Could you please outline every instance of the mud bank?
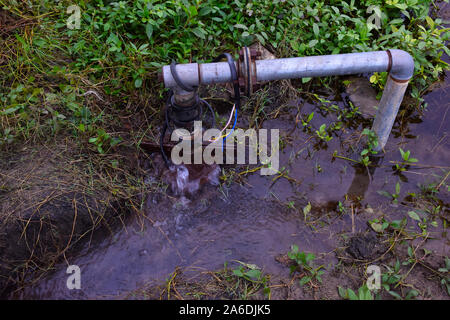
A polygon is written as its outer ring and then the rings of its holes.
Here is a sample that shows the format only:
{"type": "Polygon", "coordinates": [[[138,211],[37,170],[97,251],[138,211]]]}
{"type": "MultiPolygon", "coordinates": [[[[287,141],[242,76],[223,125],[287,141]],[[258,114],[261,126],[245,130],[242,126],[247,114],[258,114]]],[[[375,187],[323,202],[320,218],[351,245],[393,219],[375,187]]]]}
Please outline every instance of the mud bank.
{"type": "Polygon", "coordinates": [[[95,173],[89,171],[93,168],[89,160],[75,153],[76,145],[58,145],[36,146],[32,149],[24,147],[19,151],[8,155],[3,154],[0,164],[0,295],[13,288],[17,288],[30,281],[34,281],[47,271],[52,269],[56,263],[62,261],[80,247],[80,240],[92,238],[92,233],[100,227],[108,226],[114,218],[124,213],[117,199],[112,198],[108,190],[97,188],[95,173]]]}

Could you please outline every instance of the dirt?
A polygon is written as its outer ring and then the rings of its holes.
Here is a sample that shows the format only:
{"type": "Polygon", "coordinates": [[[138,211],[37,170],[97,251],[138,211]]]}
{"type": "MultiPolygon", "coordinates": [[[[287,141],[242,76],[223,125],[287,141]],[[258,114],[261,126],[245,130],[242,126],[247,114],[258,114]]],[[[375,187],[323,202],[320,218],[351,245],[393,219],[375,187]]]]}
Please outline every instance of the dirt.
{"type": "Polygon", "coordinates": [[[4,39],[11,35],[12,30],[21,29],[28,25],[35,23],[32,19],[27,19],[21,18],[14,16],[12,16],[10,12],[0,9],[0,39],[4,39]]]}
{"type": "Polygon", "coordinates": [[[106,226],[112,217],[118,215],[118,205],[115,200],[108,197],[106,191],[90,189],[85,180],[86,176],[85,169],[88,163],[71,151],[75,146],[60,145],[36,146],[32,149],[24,147],[18,152],[8,155],[3,155],[0,164],[0,224],[2,232],[0,234],[0,295],[5,293],[8,288],[21,286],[24,281],[38,276],[42,270],[48,269],[79,247],[79,241],[85,236],[89,237],[100,226],[106,226]]]}
{"type": "MultiPolygon", "coordinates": [[[[13,156],[5,157],[0,163],[0,221],[5,227],[0,235],[0,255],[3,259],[1,273],[16,289],[8,298],[57,299],[240,299],[245,290],[233,289],[237,279],[223,271],[226,262],[229,271],[239,266],[239,261],[257,265],[269,279],[272,299],[340,299],[337,287],[357,289],[367,281],[367,265],[377,265],[387,275],[398,262],[401,285],[389,288],[404,297],[412,288],[419,293],[418,299],[450,299],[441,281],[449,274],[437,270],[444,267],[444,257],[450,256],[448,228],[450,195],[448,186],[450,147],[448,138],[449,72],[443,81],[424,97],[429,106],[423,111],[402,107],[382,157],[372,159],[373,165],[368,169],[343,158],[357,160],[361,149],[361,131],[371,123],[357,115],[325,145],[303,129],[298,119],[315,112],[310,126],[317,128],[324,123],[328,125],[337,120],[336,114],[323,112],[318,103],[305,96],[286,102],[278,100],[282,88],[268,89],[270,102],[264,110],[271,120],[256,123],[263,128],[279,128],[283,143],[280,159],[280,176],[262,176],[245,166],[221,166],[221,184],[217,187],[210,176],[218,167],[188,166],[187,182],[195,182],[195,188],[180,189],[176,174],[165,168],[159,155],[141,156],[141,163],[145,171],[140,176],[151,191],[143,193],[139,209],[144,215],[130,217],[118,228],[93,230],[102,220],[92,220],[90,213],[96,210],[101,218],[127,213],[124,209],[110,210],[116,207],[109,193],[99,188],[86,190],[82,174],[73,176],[73,172],[82,172],[90,166],[87,160],[68,153],[69,148],[60,146],[34,151],[25,149],[13,156]],[[315,253],[314,266],[322,266],[322,279],[300,286],[299,280],[309,273],[300,267],[291,273],[292,261],[287,254],[294,243],[301,251],[315,253]],[[81,266],[82,290],[67,290],[67,264],[81,266]],[[395,163],[400,160],[399,147],[412,152],[411,156],[420,160],[401,172],[395,171],[395,163]],[[374,232],[373,219],[392,221],[406,220],[408,229],[387,227],[385,231],[374,232]],[[59,260],[55,258],[87,232],[89,241],[78,241],[80,248],[59,260]],[[409,216],[412,209],[428,220],[425,238],[419,223],[409,216]],[[397,204],[379,191],[393,193],[397,182],[402,186],[397,204]],[[25,264],[26,273],[9,276],[12,267],[25,264]],[[52,261],[50,272],[37,273],[35,265],[43,267],[48,260],[52,261]],[[430,183],[440,187],[433,191],[426,191],[430,183]],[[72,228],[76,211],[78,223],[72,228]],[[33,256],[37,264],[29,265],[33,256]],[[411,253],[417,258],[410,263],[411,253]],[[36,280],[24,283],[25,278],[36,280]],[[438,207],[438,213],[429,213],[438,207]]],[[[347,111],[349,106],[342,92],[323,88],[319,94],[347,111]]],[[[368,80],[365,76],[350,96],[362,89],[362,97],[367,96],[368,80]]],[[[252,122],[251,116],[242,116],[237,126],[246,127],[252,122]]],[[[260,287],[250,298],[267,298],[260,287]]],[[[386,290],[380,298],[394,299],[386,290]]],[[[229,103],[221,103],[221,109],[230,108],[229,103]]],[[[361,100],[360,107],[373,104],[361,100]]]]}
{"type": "Polygon", "coordinates": [[[372,86],[369,80],[363,77],[350,77],[343,81],[348,81],[348,84],[346,86],[346,92],[349,96],[349,98],[356,107],[358,107],[363,117],[367,119],[373,118],[375,116],[377,108],[379,102],[376,98],[377,94],[376,90],[372,86]]]}
{"type": "Polygon", "coordinates": [[[363,234],[359,234],[354,236],[349,240],[346,251],[350,254],[353,258],[361,260],[367,260],[371,258],[374,258],[377,252],[377,248],[378,243],[376,235],[374,233],[370,233],[365,235],[363,234]]]}
{"type": "MultiPolygon", "coordinates": [[[[444,181],[449,150],[445,125],[448,107],[448,84],[443,84],[426,96],[428,109],[421,118],[416,115],[399,117],[386,147],[386,154],[369,170],[333,156],[335,149],[340,156],[355,157],[360,149],[352,149],[358,134],[367,123],[362,120],[354,126],[345,127],[342,135],[336,136],[326,145],[315,142],[295,121],[299,109],[302,115],[317,112],[311,124],[316,127],[335,120],[333,114],[322,115],[316,104],[300,99],[295,102],[302,104],[297,108],[283,108],[277,119],[266,120],[263,124],[263,128],[280,128],[287,142],[280,155],[281,167],[288,169],[285,176],[260,176],[258,172],[223,176],[218,187],[208,182],[207,176],[215,169],[206,167],[190,168],[194,180],[203,180],[189,197],[176,192],[176,175],[170,176],[158,153],[141,161],[145,170],[144,181],[149,186],[161,185],[161,190],[143,195],[145,219],[130,218],[123,227],[111,234],[100,230],[93,234],[88,245],[83,245],[79,253],[68,256],[66,263],[56,264],[46,277],[18,291],[10,297],[40,299],[69,298],[74,299],[113,298],[168,298],[164,279],[169,279],[174,270],[189,276],[180,279],[171,298],[235,298],[210,274],[201,273],[219,271],[227,261],[233,269],[238,261],[255,264],[270,276],[272,299],[339,299],[338,287],[351,288],[356,291],[365,282],[367,264],[377,264],[385,271],[398,261],[408,261],[407,241],[400,242],[397,232],[374,233],[368,222],[374,219],[396,220],[406,218],[410,227],[419,232],[418,224],[408,218],[407,212],[418,206],[425,208],[439,203],[443,219],[448,219],[449,207],[449,194],[444,185],[435,195],[436,201],[419,198],[410,201],[408,193],[421,193],[418,184],[444,181]],[[323,265],[322,283],[315,282],[301,287],[298,280],[304,275],[300,270],[291,275],[288,268],[292,263],[286,255],[292,244],[297,244],[300,250],[316,254],[315,266],[323,265]],[[419,159],[419,167],[412,166],[400,175],[393,171],[391,161],[399,161],[399,145],[419,159]],[[66,264],[77,264],[82,269],[83,290],[68,290],[66,286],[66,264]],[[379,190],[393,191],[397,181],[401,182],[401,197],[398,204],[379,194],[379,190]],[[195,291],[207,292],[204,296],[195,297],[195,291]],[[398,246],[390,247],[391,241],[399,241],[398,246]],[[304,209],[309,203],[311,207],[306,215],[304,209]]],[[[409,287],[419,290],[421,299],[448,299],[440,277],[419,263],[406,279],[406,287],[401,287],[399,292],[405,296],[409,287]]],[[[429,239],[419,245],[432,252],[425,261],[433,271],[442,268],[445,255],[449,256],[449,239],[442,220],[437,219],[438,226],[430,229],[429,239]]],[[[265,298],[261,289],[251,298],[265,298]]],[[[346,109],[345,100],[336,100],[339,106],[346,109]]],[[[401,266],[401,274],[405,275],[410,266],[401,266]]],[[[393,299],[389,294],[383,292],[382,299],[393,299]]],[[[237,172],[245,172],[247,167],[236,167],[237,172]]],[[[221,170],[233,169],[232,165],[221,170]]],[[[337,96],[330,92],[328,97],[337,96]]]]}

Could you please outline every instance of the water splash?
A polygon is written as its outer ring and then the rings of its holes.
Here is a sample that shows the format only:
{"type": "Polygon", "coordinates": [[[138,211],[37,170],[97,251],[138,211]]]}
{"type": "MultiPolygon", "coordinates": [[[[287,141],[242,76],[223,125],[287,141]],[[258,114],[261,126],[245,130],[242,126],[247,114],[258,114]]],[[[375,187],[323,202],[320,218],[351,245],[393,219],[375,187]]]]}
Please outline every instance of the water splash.
{"type": "Polygon", "coordinates": [[[215,186],[219,184],[220,167],[217,165],[182,165],[177,165],[170,168],[167,173],[162,176],[163,180],[169,184],[172,192],[176,195],[185,196],[191,196],[197,193],[203,185],[209,184],[215,186]]]}

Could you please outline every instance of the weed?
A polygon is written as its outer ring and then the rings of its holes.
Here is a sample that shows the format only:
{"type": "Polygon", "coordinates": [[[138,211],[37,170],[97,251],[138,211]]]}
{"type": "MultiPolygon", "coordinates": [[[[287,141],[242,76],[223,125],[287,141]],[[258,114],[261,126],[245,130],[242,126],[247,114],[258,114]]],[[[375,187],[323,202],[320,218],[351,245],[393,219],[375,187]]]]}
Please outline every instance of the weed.
{"type": "Polygon", "coordinates": [[[321,140],[325,142],[327,142],[331,140],[333,138],[328,134],[326,124],[322,124],[319,128],[319,129],[315,131],[317,137],[321,140]]]}
{"type": "Polygon", "coordinates": [[[292,245],[291,250],[288,254],[288,257],[296,263],[290,269],[291,273],[295,272],[299,268],[303,271],[303,275],[301,277],[299,282],[301,287],[302,286],[308,283],[313,284],[314,279],[320,283],[322,282],[321,277],[325,271],[321,270],[324,266],[314,267],[312,263],[316,256],[312,253],[307,253],[300,251],[297,245],[292,245]]]}
{"type": "Polygon", "coordinates": [[[441,280],[441,283],[446,290],[448,295],[450,296],[450,259],[446,256],[445,258],[444,256],[445,267],[439,268],[438,271],[446,275],[447,276],[443,276],[441,280]]]}
{"type": "Polygon", "coordinates": [[[399,149],[403,162],[399,164],[395,164],[395,170],[401,172],[407,170],[409,166],[408,165],[412,163],[418,162],[418,159],[410,157],[410,152],[409,150],[405,152],[402,148],[399,148],[399,149]]]}
{"type": "MultiPolygon", "coordinates": [[[[418,213],[417,213],[414,211],[408,211],[408,216],[412,219],[416,221],[419,227],[422,231],[422,235],[425,236],[428,234],[427,230],[428,228],[428,222],[426,217],[421,218],[418,213]]],[[[437,227],[437,222],[435,221],[431,221],[429,224],[434,227],[437,227]]]]}
{"type": "Polygon", "coordinates": [[[372,294],[368,288],[367,285],[364,285],[358,289],[358,294],[357,294],[351,289],[350,288],[346,289],[339,287],[338,288],[339,295],[344,299],[351,300],[374,300],[374,298],[372,294]]]}
{"type": "MultiPolygon", "coordinates": [[[[387,271],[381,274],[381,287],[389,294],[395,298],[400,300],[404,299],[409,300],[419,295],[419,292],[414,289],[409,289],[405,296],[400,295],[400,294],[393,290],[394,289],[401,285],[408,287],[403,282],[406,277],[407,277],[408,273],[404,275],[400,274],[400,269],[401,265],[399,260],[396,260],[395,264],[392,266],[385,265],[387,271]]],[[[413,251],[410,246],[407,251],[412,257],[413,251]]],[[[414,266],[410,270],[415,267],[414,266]]]]}
{"type": "Polygon", "coordinates": [[[303,120],[303,118],[301,119],[302,123],[302,126],[305,127],[309,127],[309,124],[311,120],[312,120],[314,116],[314,112],[311,112],[306,119],[307,120],[303,120]]]}
{"type": "Polygon", "coordinates": [[[233,292],[236,293],[238,288],[241,293],[238,299],[247,299],[256,293],[262,287],[265,295],[270,299],[270,288],[268,285],[269,280],[268,276],[264,275],[263,274],[259,267],[253,264],[249,264],[239,261],[237,261],[240,265],[236,268],[232,270],[232,275],[226,275],[227,281],[234,281],[233,292]]]}
{"type": "Polygon", "coordinates": [[[373,155],[378,153],[374,150],[378,145],[378,139],[375,133],[371,130],[367,128],[363,130],[362,135],[367,137],[367,143],[366,148],[363,149],[360,154],[360,163],[366,167],[371,163],[370,159],[370,155],[373,155]]]}
{"type": "Polygon", "coordinates": [[[368,223],[373,230],[378,233],[383,233],[387,230],[386,229],[390,228],[393,230],[399,230],[403,229],[406,225],[407,223],[406,219],[390,221],[390,222],[384,219],[385,218],[377,219],[379,218],[375,218],[373,219],[368,221],[368,223]]]}
{"type": "Polygon", "coordinates": [[[393,201],[393,203],[397,204],[398,203],[398,199],[400,194],[401,187],[400,186],[400,182],[397,182],[395,186],[395,188],[394,193],[390,193],[386,191],[382,190],[380,190],[377,192],[381,195],[385,196],[389,198],[393,201]]]}

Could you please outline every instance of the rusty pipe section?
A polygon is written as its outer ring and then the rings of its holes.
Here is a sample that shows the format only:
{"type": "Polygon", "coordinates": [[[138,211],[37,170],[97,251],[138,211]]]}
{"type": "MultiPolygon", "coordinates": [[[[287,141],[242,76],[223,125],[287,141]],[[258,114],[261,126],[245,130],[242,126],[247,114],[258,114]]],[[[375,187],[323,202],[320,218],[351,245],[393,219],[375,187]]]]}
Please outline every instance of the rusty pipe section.
{"type": "MultiPolygon", "coordinates": [[[[240,59],[235,63],[239,74],[239,82],[245,93],[250,94],[256,82],[275,80],[299,78],[344,75],[389,71],[388,80],[380,102],[374,123],[372,128],[378,136],[379,142],[378,151],[384,148],[391,130],[408,84],[409,80],[413,75],[414,69],[414,62],[411,56],[405,51],[394,49],[383,51],[304,57],[263,60],[256,60],[257,54],[244,47],[240,53],[240,59]]],[[[177,73],[182,82],[190,86],[196,87],[202,85],[231,82],[231,74],[229,66],[226,62],[200,64],[194,63],[176,65],[177,73]]],[[[162,79],[166,87],[174,89],[175,95],[183,93],[173,78],[169,66],[163,66],[162,71],[162,79]]]]}

